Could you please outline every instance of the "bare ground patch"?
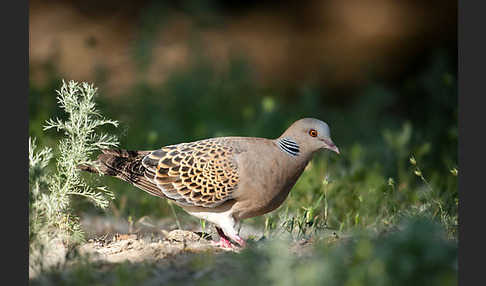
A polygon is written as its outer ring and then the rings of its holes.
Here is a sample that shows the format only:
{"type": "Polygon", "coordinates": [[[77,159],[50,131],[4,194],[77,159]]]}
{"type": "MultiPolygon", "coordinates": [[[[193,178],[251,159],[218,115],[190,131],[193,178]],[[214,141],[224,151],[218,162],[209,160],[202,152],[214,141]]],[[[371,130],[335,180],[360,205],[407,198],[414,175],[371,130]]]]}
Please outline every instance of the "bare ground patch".
{"type": "MultiPolygon", "coordinates": [[[[61,243],[57,245],[56,255],[51,255],[46,265],[51,266],[50,270],[31,276],[31,285],[52,285],[62,280],[66,284],[78,283],[87,277],[113,285],[117,285],[127,272],[126,279],[136,281],[146,281],[142,285],[159,285],[167,282],[185,285],[197,285],[198,279],[209,280],[227,277],[240,266],[235,261],[235,255],[243,251],[241,248],[223,249],[215,245],[219,239],[212,226],[208,226],[203,233],[200,225],[190,223],[183,226],[184,230],[177,228],[173,219],[153,220],[147,217],[138,220],[132,224],[112,217],[100,216],[84,216],[81,221],[88,241],[68,251],[61,243]]],[[[259,248],[267,239],[263,237],[261,230],[254,229],[251,225],[246,224],[242,229],[242,236],[248,238],[249,248],[259,248]]],[[[291,243],[288,247],[295,255],[304,256],[310,255],[314,241],[302,239],[291,243]]],[[[327,239],[333,240],[333,236],[328,234],[327,239]]]]}

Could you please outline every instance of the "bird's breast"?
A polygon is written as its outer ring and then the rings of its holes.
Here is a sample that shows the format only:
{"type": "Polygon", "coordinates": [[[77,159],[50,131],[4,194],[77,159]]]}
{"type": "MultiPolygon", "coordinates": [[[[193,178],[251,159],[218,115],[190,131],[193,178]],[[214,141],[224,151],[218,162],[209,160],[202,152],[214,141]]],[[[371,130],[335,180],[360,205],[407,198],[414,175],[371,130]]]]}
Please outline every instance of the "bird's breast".
{"type": "Polygon", "coordinates": [[[307,158],[291,157],[277,149],[273,148],[269,148],[259,155],[255,154],[243,154],[238,160],[238,166],[240,177],[238,188],[234,195],[237,202],[235,205],[235,214],[241,219],[257,216],[267,213],[277,208],[284,202],[292,188],[302,173],[309,160],[307,158]]]}

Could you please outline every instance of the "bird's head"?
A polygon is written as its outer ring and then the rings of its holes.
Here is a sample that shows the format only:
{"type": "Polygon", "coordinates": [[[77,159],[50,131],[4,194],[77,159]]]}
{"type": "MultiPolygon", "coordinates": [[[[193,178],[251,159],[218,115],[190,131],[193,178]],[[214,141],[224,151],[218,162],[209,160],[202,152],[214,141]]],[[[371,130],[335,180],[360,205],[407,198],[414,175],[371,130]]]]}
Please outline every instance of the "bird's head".
{"type": "Polygon", "coordinates": [[[338,147],[334,143],[331,138],[329,126],[324,122],[320,120],[312,118],[304,118],[295,122],[281,135],[279,139],[287,138],[294,141],[298,144],[300,152],[311,153],[323,149],[327,149],[340,154],[338,147]]]}

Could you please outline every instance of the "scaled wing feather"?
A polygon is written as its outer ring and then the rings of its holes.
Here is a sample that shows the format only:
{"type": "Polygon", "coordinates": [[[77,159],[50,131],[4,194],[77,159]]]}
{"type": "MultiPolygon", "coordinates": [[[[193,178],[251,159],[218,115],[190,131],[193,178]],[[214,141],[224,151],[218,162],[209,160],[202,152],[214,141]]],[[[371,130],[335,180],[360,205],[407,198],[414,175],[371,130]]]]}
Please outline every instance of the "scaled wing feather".
{"type": "Polygon", "coordinates": [[[183,205],[192,206],[215,207],[232,198],[232,195],[238,186],[239,181],[237,164],[234,159],[235,149],[223,140],[216,138],[187,143],[183,143],[164,147],[145,156],[141,163],[146,168],[144,176],[155,183],[165,196],[183,205]]]}

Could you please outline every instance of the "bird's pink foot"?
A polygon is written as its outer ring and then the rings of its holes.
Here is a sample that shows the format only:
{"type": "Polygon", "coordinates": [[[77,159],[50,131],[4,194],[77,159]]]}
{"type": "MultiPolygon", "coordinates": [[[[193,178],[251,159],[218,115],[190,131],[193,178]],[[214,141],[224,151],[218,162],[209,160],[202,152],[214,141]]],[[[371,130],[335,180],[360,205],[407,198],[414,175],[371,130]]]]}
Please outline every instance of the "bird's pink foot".
{"type": "Polygon", "coordinates": [[[233,245],[230,240],[224,233],[221,228],[216,227],[216,229],[220,238],[219,242],[215,244],[215,246],[223,248],[233,248],[233,245]]]}
{"type": "Polygon", "coordinates": [[[236,236],[232,238],[235,241],[242,247],[244,247],[242,248],[246,247],[246,241],[239,236],[237,234],[236,236]]]}
{"type": "Polygon", "coordinates": [[[246,242],[240,237],[237,235],[231,237],[231,239],[218,227],[216,227],[216,229],[220,237],[219,246],[223,248],[232,248],[236,246],[230,241],[232,240],[239,244],[241,248],[246,246],[246,242]]]}
{"type": "Polygon", "coordinates": [[[233,247],[232,243],[228,239],[224,237],[220,237],[220,239],[218,243],[217,244],[219,247],[224,248],[233,248],[233,247]]]}

